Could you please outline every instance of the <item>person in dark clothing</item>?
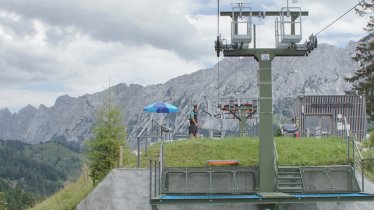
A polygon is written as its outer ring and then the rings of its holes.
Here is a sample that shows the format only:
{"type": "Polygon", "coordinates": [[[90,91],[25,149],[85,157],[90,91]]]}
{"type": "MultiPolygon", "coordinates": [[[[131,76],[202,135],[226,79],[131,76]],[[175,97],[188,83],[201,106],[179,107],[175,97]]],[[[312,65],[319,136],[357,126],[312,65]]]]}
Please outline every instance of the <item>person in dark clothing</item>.
{"type": "Polygon", "coordinates": [[[191,139],[197,138],[198,136],[198,130],[199,126],[198,121],[198,106],[195,104],[193,107],[193,109],[190,114],[189,119],[190,123],[189,128],[189,134],[191,139]]]}

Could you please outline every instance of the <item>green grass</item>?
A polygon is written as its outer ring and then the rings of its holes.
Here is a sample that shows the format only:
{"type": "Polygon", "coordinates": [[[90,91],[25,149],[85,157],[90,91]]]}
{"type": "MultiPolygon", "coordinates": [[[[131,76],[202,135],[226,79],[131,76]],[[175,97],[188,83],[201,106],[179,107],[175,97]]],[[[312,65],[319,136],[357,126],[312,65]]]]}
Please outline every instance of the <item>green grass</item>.
{"type": "MultiPolygon", "coordinates": [[[[208,139],[200,140],[176,141],[164,144],[164,164],[168,167],[197,167],[206,166],[207,160],[214,160],[218,159],[222,160],[231,159],[239,160],[241,166],[251,166],[258,165],[258,159],[259,153],[258,151],[259,143],[258,139],[252,138],[227,138],[222,140],[212,140],[208,139]]],[[[303,166],[310,165],[314,166],[319,165],[337,165],[346,164],[347,154],[345,142],[341,139],[337,138],[308,139],[306,138],[297,139],[291,138],[276,138],[276,142],[280,165],[298,165],[303,166]]],[[[160,144],[155,144],[151,146],[146,154],[142,156],[141,163],[141,167],[147,167],[149,159],[158,159],[160,144]]]]}
{"type": "MultiPolygon", "coordinates": [[[[370,180],[374,181],[374,160],[369,160],[369,161],[365,163],[365,174],[370,180]]],[[[363,158],[368,159],[373,159],[374,157],[374,147],[363,147],[362,150],[361,155],[362,153],[363,158]]]]}
{"type": "Polygon", "coordinates": [[[363,148],[361,153],[362,153],[363,158],[367,158],[369,159],[374,158],[374,147],[365,147],[367,148],[363,148]]]}
{"type": "Polygon", "coordinates": [[[347,147],[345,141],[339,138],[330,137],[332,138],[313,139],[303,138],[299,139],[285,138],[276,138],[277,147],[279,158],[279,164],[282,165],[307,166],[330,165],[340,165],[347,164],[347,147]]]}
{"type": "Polygon", "coordinates": [[[365,165],[365,171],[364,169],[365,174],[370,180],[374,181],[374,149],[370,140],[366,140],[358,144],[359,149],[360,149],[362,157],[365,159],[373,159],[373,160],[366,160],[365,165]]]}
{"type": "MultiPolygon", "coordinates": [[[[226,138],[221,140],[201,139],[203,140],[185,140],[169,142],[164,144],[164,162],[166,167],[199,167],[206,166],[208,160],[222,159],[223,160],[232,159],[239,160],[241,166],[253,166],[258,165],[258,153],[259,142],[257,138],[226,138]]],[[[311,139],[303,138],[298,139],[290,138],[276,138],[276,142],[280,165],[310,166],[323,165],[338,165],[347,164],[347,151],[344,139],[334,138],[311,139]]],[[[73,209],[93,188],[90,178],[82,176],[79,180],[69,184],[63,189],[45,201],[32,208],[32,210],[47,209],[53,209],[60,210],[73,209]]],[[[141,167],[148,167],[150,159],[158,160],[159,156],[160,143],[149,146],[147,154],[143,151],[143,155],[141,159],[141,167]]],[[[127,154],[124,159],[124,163],[125,167],[136,167],[136,157],[127,154]]]]}
{"type": "Polygon", "coordinates": [[[75,209],[79,202],[84,199],[87,195],[93,188],[92,180],[88,177],[88,169],[84,168],[79,178],[75,181],[68,184],[62,189],[53,195],[42,202],[38,204],[29,210],[44,210],[48,209],[61,210],[70,210],[75,209]]]}

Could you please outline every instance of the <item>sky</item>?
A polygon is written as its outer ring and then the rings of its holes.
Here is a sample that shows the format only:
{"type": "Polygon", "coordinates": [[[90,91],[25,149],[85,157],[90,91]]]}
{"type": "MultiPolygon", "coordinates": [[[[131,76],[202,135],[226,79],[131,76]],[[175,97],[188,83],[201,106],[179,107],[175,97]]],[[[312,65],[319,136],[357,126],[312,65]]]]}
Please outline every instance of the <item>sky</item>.
{"type": "MultiPolygon", "coordinates": [[[[52,107],[58,96],[65,95],[76,97],[101,91],[112,85],[120,83],[148,85],[163,83],[174,77],[192,73],[201,69],[211,68],[218,61],[214,49],[214,41],[217,35],[217,0],[136,0],[0,0],[0,109],[7,108],[14,113],[29,104],[37,107],[41,104],[52,107]]],[[[313,33],[315,34],[359,2],[356,0],[300,0],[295,4],[290,0],[289,5],[309,11],[309,16],[302,19],[303,42],[313,33]]],[[[366,34],[362,28],[366,25],[368,17],[360,17],[352,11],[336,23],[318,35],[319,43],[327,43],[343,48],[350,40],[357,41],[366,34]]],[[[253,21],[257,26],[257,47],[274,47],[274,17],[261,18],[253,16],[253,21]]],[[[243,0],[239,2],[250,2],[252,10],[269,11],[278,11],[287,4],[286,0],[243,0]]],[[[220,32],[223,38],[230,40],[230,17],[220,17],[220,32]]],[[[232,0],[220,0],[221,11],[230,11],[232,0]]]]}

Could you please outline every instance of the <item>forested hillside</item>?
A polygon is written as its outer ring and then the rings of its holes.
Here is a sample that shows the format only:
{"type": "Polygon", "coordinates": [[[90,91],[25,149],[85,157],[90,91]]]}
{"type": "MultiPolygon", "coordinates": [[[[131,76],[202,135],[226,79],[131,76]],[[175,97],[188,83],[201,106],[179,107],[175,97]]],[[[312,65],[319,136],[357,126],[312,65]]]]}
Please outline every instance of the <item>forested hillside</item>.
{"type": "Polygon", "coordinates": [[[43,144],[31,145],[16,141],[0,141],[0,192],[5,193],[5,197],[7,204],[8,210],[13,210],[24,209],[33,205],[36,201],[54,193],[62,187],[66,181],[78,177],[83,160],[82,155],[68,148],[68,146],[60,142],[51,142],[43,144]]]}

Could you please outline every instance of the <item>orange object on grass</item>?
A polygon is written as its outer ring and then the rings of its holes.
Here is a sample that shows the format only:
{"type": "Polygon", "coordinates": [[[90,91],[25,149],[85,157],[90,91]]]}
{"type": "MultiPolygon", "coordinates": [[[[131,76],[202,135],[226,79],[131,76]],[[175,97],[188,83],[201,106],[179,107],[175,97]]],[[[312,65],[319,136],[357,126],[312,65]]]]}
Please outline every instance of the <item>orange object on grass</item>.
{"type": "Polygon", "coordinates": [[[229,166],[239,165],[240,164],[239,160],[208,160],[208,165],[213,166],[220,166],[224,165],[229,166]]]}

